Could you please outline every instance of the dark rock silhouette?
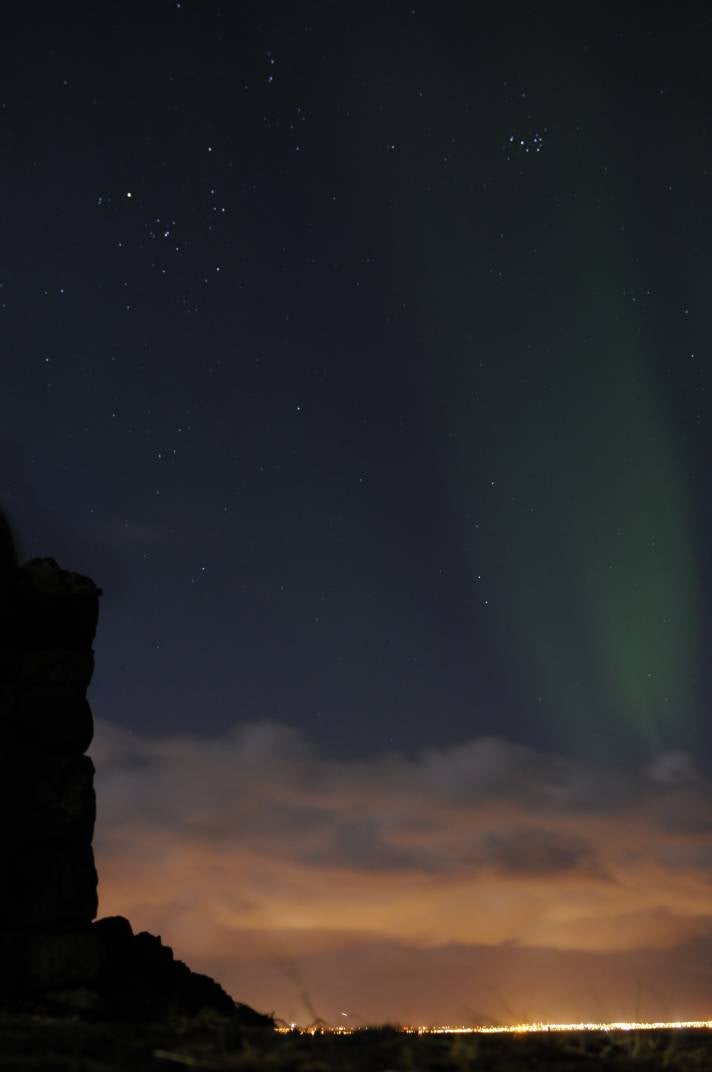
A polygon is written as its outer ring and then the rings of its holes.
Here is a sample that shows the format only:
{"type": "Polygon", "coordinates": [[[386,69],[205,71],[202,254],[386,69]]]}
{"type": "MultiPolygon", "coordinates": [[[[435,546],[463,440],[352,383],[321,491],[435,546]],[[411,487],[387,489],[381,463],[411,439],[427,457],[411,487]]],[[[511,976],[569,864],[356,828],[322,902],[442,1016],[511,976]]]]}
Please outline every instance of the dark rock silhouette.
{"type": "Polygon", "coordinates": [[[9,522],[4,513],[0,512],[0,577],[4,580],[9,573],[18,565],[18,558],[12,529],[9,522]]]}
{"type": "Polygon", "coordinates": [[[61,570],[52,559],[39,559],[4,571],[0,627],[0,810],[6,857],[0,884],[0,920],[8,920],[16,932],[53,931],[90,924],[97,912],[97,879],[92,849],[95,808],[92,761],[84,755],[93,735],[93,719],[85,695],[93,669],[92,645],[98,617],[99,590],[88,578],[61,570]]]}
{"type": "Polygon", "coordinates": [[[19,567],[9,526],[0,513],[0,844],[3,858],[0,873],[0,1006],[11,1007],[27,1002],[72,1005],[73,1000],[96,1014],[130,1020],[156,1020],[172,1014],[192,1015],[205,1008],[236,1018],[247,1026],[272,1026],[272,1020],[233,1000],[214,980],[189,970],[159,938],[146,933],[134,934],[128,920],[118,917],[96,920],[98,901],[92,842],[96,810],[93,763],[84,753],[93,739],[93,717],[85,695],[94,667],[93,646],[101,592],[88,577],[62,570],[53,559],[34,559],[19,567]]]}

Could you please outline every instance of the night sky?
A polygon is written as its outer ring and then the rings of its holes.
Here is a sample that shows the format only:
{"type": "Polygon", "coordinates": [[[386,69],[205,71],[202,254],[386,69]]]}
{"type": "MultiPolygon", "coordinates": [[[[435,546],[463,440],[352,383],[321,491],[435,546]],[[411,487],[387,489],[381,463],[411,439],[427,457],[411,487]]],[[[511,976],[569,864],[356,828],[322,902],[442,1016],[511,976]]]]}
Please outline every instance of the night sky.
{"type": "Polygon", "coordinates": [[[707,376],[712,324],[712,19],[703,4],[626,12],[599,3],[558,7],[446,4],[107,2],[34,5],[3,12],[0,36],[0,406],[0,503],[13,523],[23,557],[46,555],[93,578],[104,590],[90,697],[95,715],[102,911],[122,911],[169,938],[181,956],[218,975],[238,998],[307,1020],[298,995],[306,988],[321,1015],[354,1017],[462,1019],[473,1012],[594,1015],[614,980],[621,989],[609,1014],[710,1012],[712,981],[694,958],[712,946],[712,734],[709,727],[712,570],[707,376]],[[529,971],[544,982],[532,1007],[516,988],[529,971]],[[665,983],[640,997],[652,961],[665,983]],[[575,1000],[568,981],[587,977],[575,1000]]]}

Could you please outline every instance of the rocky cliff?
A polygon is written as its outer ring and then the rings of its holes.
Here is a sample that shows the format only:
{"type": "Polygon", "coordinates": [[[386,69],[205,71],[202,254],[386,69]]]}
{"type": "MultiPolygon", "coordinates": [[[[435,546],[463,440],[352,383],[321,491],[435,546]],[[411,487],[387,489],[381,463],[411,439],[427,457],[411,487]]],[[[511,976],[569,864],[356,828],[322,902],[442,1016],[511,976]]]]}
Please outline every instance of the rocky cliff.
{"type": "Polygon", "coordinates": [[[93,761],[86,754],[93,737],[93,716],[85,694],[94,670],[94,643],[101,592],[89,578],[61,569],[53,559],[35,559],[5,571],[0,588],[0,790],[0,1008],[35,1002],[67,1007],[79,1002],[85,1010],[126,1019],[160,1019],[170,1014],[192,1014],[208,1008],[255,1025],[272,1021],[235,1001],[212,979],[189,970],[158,937],[145,933],[134,934],[128,920],[118,917],[96,920],[98,880],[92,847],[96,808],[93,761]]]}

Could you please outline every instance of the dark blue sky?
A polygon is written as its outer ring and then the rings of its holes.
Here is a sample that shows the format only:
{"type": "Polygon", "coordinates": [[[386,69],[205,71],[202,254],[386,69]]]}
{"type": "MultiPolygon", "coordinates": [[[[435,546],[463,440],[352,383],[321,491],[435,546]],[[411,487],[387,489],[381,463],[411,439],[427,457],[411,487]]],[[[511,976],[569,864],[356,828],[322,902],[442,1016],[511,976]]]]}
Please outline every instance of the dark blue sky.
{"type": "Polygon", "coordinates": [[[483,16],[471,5],[214,4],[173,3],[38,6],[4,16],[0,133],[3,167],[0,261],[0,492],[25,554],[44,554],[93,577],[104,590],[92,700],[96,714],[129,727],[211,734],[243,719],[274,718],[299,727],[342,755],[451,742],[488,732],[560,747],[706,747],[704,646],[709,565],[707,372],[711,153],[708,125],[710,24],[698,7],[672,27],[649,14],[621,17],[599,3],[559,16],[509,10],[483,16]]]}

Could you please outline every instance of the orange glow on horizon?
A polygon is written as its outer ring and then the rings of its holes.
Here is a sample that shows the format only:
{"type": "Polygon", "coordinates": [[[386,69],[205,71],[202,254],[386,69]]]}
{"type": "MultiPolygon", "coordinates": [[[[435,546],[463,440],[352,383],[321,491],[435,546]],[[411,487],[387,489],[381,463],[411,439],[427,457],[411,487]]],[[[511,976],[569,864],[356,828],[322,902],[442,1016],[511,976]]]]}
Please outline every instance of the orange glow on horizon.
{"type": "Polygon", "coordinates": [[[311,1022],[314,1007],[323,1022],[340,1026],[341,1009],[349,1009],[349,1023],[520,1024],[508,1031],[555,1030],[554,1021],[612,1031],[614,1023],[679,1026],[681,1013],[690,1017],[683,1026],[706,1028],[712,1000],[709,830],[712,826],[712,779],[670,784],[641,771],[616,773],[532,752],[504,741],[478,738],[413,758],[395,753],[360,762],[336,761],[286,727],[268,723],[242,724],[220,739],[150,738],[103,723],[94,742],[99,808],[95,840],[101,915],[125,914],[136,929],[161,935],[180,960],[218,980],[235,999],[276,1014],[285,1024],[311,1022]]]}

